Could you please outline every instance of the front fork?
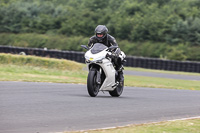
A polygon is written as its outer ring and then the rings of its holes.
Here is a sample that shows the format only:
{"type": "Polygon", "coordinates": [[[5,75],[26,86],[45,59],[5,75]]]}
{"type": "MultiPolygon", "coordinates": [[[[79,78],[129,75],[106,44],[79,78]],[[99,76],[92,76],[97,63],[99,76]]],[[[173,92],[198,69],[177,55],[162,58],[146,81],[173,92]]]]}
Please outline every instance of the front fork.
{"type": "Polygon", "coordinates": [[[102,84],[102,80],[101,77],[103,76],[100,76],[104,73],[103,72],[102,68],[98,65],[90,65],[92,66],[88,68],[91,70],[93,70],[93,68],[95,68],[96,74],[96,82],[99,86],[100,85],[102,84]]]}
{"type": "Polygon", "coordinates": [[[99,71],[97,71],[97,76],[96,80],[97,84],[99,84],[100,86],[101,82],[101,78],[102,70],[100,66],[99,71]]]}

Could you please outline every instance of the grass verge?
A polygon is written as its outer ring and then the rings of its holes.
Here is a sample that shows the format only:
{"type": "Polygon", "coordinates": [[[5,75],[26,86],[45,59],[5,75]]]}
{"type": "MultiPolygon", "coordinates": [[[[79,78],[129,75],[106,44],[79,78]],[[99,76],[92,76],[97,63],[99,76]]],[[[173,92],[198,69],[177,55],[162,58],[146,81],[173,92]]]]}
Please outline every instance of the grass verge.
{"type": "MultiPolygon", "coordinates": [[[[0,81],[17,81],[40,82],[45,82],[68,83],[77,83],[86,84],[88,72],[83,70],[84,64],[66,60],[53,59],[49,58],[30,56],[14,55],[8,54],[0,54],[0,81]]],[[[153,77],[135,76],[125,75],[125,85],[128,86],[144,87],[161,88],[177,89],[194,90],[200,90],[200,82],[198,81],[192,81],[173,79],[157,78],[153,77]]]]}
{"type": "Polygon", "coordinates": [[[9,54],[4,54],[0,53],[0,64],[9,64],[21,66],[29,66],[45,68],[52,69],[65,70],[74,71],[78,71],[82,69],[83,65],[83,64],[72,61],[61,59],[47,58],[43,57],[31,56],[15,55],[9,54]]]}
{"type": "Polygon", "coordinates": [[[176,89],[193,90],[200,90],[200,82],[198,81],[181,80],[177,79],[169,79],[163,78],[151,77],[137,76],[133,76],[125,75],[125,85],[129,86],[142,87],[159,88],[163,88],[176,89]]]}
{"type": "MultiPolygon", "coordinates": [[[[122,127],[111,129],[105,129],[99,130],[87,131],[71,132],[72,133],[81,133],[79,132],[86,133],[200,133],[200,119],[192,119],[190,120],[180,120],[174,121],[162,122],[150,124],[131,125],[130,126],[122,127]]],[[[65,133],[69,133],[69,132],[65,132],[65,133]]]]}
{"type": "Polygon", "coordinates": [[[200,76],[200,73],[187,72],[173,71],[158,70],[150,69],[140,68],[130,67],[126,67],[126,70],[135,71],[151,72],[160,73],[174,74],[181,75],[189,75],[200,76]]]}
{"type": "Polygon", "coordinates": [[[81,83],[86,84],[87,75],[86,72],[82,71],[75,71],[63,70],[38,67],[30,66],[23,66],[11,65],[7,65],[3,64],[5,65],[0,65],[0,80],[3,81],[17,81],[36,82],[46,82],[65,83],[81,83]]]}

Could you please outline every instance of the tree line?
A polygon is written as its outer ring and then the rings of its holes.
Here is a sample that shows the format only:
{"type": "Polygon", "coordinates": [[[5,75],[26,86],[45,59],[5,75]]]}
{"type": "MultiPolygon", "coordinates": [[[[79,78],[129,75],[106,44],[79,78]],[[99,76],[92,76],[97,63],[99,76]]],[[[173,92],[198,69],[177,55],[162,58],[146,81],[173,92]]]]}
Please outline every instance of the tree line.
{"type": "MultiPolygon", "coordinates": [[[[84,44],[86,39],[93,35],[95,27],[99,24],[102,24],[107,26],[109,30],[109,34],[113,35],[117,40],[122,50],[131,55],[156,57],[180,60],[200,60],[200,1],[198,0],[122,0],[105,0],[101,1],[97,0],[21,0],[0,0],[0,33],[9,38],[8,36],[21,36],[17,38],[23,39],[22,35],[29,34],[33,35],[38,34],[44,34],[48,36],[55,36],[59,38],[58,36],[66,36],[66,38],[84,38],[84,44]]],[[[81,43],[73,43],[77,47],[76,51],[81,49],[77,46],[81,43]]],[[[62,49],[68,46],[61,46],[57,49],[62,49]]],[[[69,47],[67,50],[75,50],[69,47]]],[[[10,43],[8,39],[8,43],[13,44],[11,40],[10,43]]],[[[54,48],[53,46],[49,46],[49,48],[54,48]]],[[[74,42],[78,42],[76,39],[74,42]]]]}

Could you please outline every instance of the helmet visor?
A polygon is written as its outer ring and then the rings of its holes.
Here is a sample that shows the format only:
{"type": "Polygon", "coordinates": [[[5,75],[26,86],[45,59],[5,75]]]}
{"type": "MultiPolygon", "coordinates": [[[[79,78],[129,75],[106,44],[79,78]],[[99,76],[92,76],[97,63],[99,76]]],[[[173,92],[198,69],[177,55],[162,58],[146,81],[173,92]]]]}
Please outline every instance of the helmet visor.
{"type": "Polygon", "coordinates": [[[103,36],[103,34],[101,33],[97,33],[96,36],[100,38],[104,37],[103,36]]]}

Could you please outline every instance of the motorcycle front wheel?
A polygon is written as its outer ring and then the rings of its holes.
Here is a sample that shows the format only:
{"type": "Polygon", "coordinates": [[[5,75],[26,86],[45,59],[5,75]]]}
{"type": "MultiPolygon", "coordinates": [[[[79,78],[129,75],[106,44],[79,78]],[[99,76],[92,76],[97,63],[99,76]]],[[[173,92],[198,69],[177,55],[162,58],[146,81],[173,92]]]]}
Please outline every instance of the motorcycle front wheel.
{"type": "Polygon", "coordinates": [[[124,80],[123,83],[118,85],[115,89],[116,90],[110,91],[109,90],[109,94],[113,97],[118,97],[122,94],[124,86],[124,80]]]}
{"type": "Polygon", "coordinates": [[[97,70],[95,69],[91,70],[90,70],[88,75],[87,82],[87,88],[88,92],[91,97],[96,97],[99,91],[100,86],[101,85],[97,84],[97,79],[96,81],[97,77],[97,70]]]}

